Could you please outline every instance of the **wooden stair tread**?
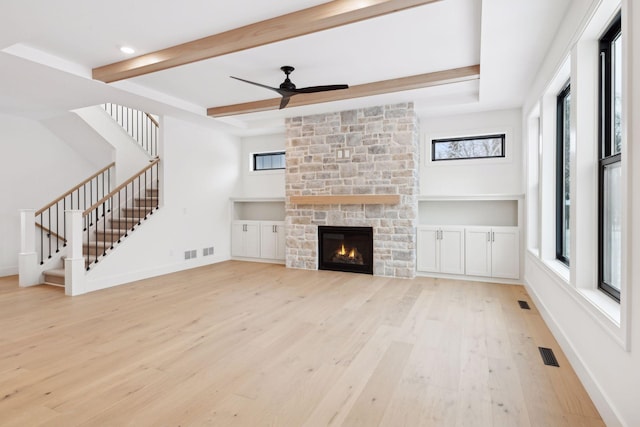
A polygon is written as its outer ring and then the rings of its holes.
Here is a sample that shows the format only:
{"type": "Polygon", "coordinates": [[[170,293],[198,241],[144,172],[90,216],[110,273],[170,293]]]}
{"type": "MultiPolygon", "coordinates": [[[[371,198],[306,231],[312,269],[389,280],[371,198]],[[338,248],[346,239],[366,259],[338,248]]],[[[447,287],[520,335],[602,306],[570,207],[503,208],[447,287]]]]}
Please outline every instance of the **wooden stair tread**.
{"type": "Polygon", "coordinates": [[[53,269],[44,271],[43,274],[53,276],[60,277],[64,277],[65,275],[65,269],[63,268],[59,268],[61,269],[53,269]]]}
{"type": "Polygon", "coordinates": [[[44,271],[43,274],[44,277],[43,284],[59,287],[65,287],[65,272],[64,268],[60,268],[56,269],[52,269],[44,271]]]}

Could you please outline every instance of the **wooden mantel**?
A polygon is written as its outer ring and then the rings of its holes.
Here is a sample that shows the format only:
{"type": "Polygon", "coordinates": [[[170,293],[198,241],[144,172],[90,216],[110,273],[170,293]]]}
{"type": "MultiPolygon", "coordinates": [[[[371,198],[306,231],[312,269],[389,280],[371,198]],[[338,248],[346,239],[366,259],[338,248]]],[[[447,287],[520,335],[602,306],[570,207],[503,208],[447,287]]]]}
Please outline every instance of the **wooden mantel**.
{"type": "Polygon", "coordinates": [[[377,195],[325,195],[303,196],[291,196],[289,201],[293,204],[310,205],[326,205],[349,204],[379,204],[394,205],[400,203],[400,195],[384,194],[377,195]]]}

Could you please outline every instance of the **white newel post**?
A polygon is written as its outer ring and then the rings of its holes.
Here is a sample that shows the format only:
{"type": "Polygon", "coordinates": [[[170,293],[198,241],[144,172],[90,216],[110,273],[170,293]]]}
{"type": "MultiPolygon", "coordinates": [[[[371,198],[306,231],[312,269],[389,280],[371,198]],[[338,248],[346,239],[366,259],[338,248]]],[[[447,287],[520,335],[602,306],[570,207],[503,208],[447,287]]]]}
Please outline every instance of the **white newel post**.
{"type": "Polygon", "coordinates": [[[37,254],[35,248],[35,209],[24,209],[20,211],[20,227],[21,243],[19,257],[19,287],[26,287],[42,283],[41,270],[38,265],[37,254]]]}
{"type": "Polygon", "coordinates": [[[82,239],[83,231],[83,211],[77,210],[66,210],[66,217],[67,241],[67,257],[64,264],[65,270],[65,294],[70,296],[79,295],[85,293],[85,261],[83,255],[82,239]]]}

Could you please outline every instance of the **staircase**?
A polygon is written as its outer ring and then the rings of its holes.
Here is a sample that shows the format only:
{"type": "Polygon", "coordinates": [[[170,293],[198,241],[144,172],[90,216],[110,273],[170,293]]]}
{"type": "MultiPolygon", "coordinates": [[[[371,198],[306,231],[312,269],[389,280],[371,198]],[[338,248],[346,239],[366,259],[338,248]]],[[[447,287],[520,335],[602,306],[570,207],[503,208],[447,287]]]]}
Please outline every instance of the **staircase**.
{"type": "Polygon", "coordinates": [[[143,197],[136,197],[130,207],[121,207],[119,214],[113,214],[103,222],[104,226],[101,229],[100,224],[94,229],[91,237],[88,242],[83,243],[83,255],[85,259],[85,264],[88,271],[92,264],[96,263],[125,238],[153,214],[154,210],[158,208],[159,200],[157,194],[157,188],[144,189],[143,197]]]}
{"type": "MultiPolygon", "coordinates": [[[[157,170],[159,159],[154,159],[150,164],[137,174],[122,184],[83,212],[83,224],[82,254],[86,271],[89,271],[120,244],[159,208],[157,170]]],[[[65,268],[54,268],[43,271],[44,278],[43,284],[65,287],[65,268]]],[[[63,266],[65,261],[64,255],[62,258],[63,266]]]]}
{"type": "MultiPolygon", "coordinates": [[[[25,210],[22,214],[21,225],[23,235],[21,253],[25,255],[25,267],[20,269],[20,286],[43,284],[65,288],[66,294],[75,294],[71,286],[84,258],[84,275],[89,274],[92,268],[112,252],[133,232],[152,216],[159,207],[159,158],[149,153],[149,164],[111,191],[115,167],[112,163],[70,190],[50,204],[36,212],[25,210]],[[39,262],[37,266],[28,266],[27,259],[39,262]],[[29,230],[28,223],[32,224],[35,234],[29,230]],[[72,271],[70,278],[64,276],[72,271]],[[24,272],[25,280],[21,280],[24,272]]],[[[133,136],[129,129],[124,128],[132,137],[132,143],[138,143],[144,148],[149,147],[155,155],[157,148],[157,132],[138,131],[136,123],[136,132],[133,136]],[[153,135],[151,142],[139,141],[135,137],[153,135]]],[[[157,127],[157,120],[145,113],[140,113],[150,120],[146,127],[157,127]]],[[[122,126],[117,117],[112,117],[122,126]]],[[[77,278],[82,282],[87,279],[77,278]]]]}

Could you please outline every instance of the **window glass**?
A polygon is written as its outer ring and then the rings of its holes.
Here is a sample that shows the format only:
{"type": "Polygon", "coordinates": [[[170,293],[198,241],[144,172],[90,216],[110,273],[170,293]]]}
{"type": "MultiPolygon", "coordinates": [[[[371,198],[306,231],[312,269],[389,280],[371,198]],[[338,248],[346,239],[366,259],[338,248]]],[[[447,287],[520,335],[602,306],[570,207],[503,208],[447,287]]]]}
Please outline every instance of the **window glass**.
{"type": "Polygon", "coordinates": [[[623,119],[622,112],[622,45],[621,20],[619,15],[605,32],[600,41],[600,93],[599,104],[601,121],[600,126],[599,195],[599,285],[600,289],[615,300],[620,302],[622,262],[622,223],[621,219],[622,199],[622,176],[621,163],[623,147],[622,130],[623,119]]]}
{"type": "Polygon", "coordinates": [[[571,200],[570,185],[571,181],[570,168],[570,121],[571,97],[570,86],[568,85],[559,93],[557,101],[557,153],[556,186],[556,255],[557,259],[568,265],[570,261],[570,241],[571,237],[570,228],[570,210],[571,200]]]}
{"type": "Polygon", "coordinates": [[[621,118],[622,102],[622,39],[621,35],[618,35],[612,44],[612,63],[613,109],[613,133],[612,137],[613,141],[613,147],[612,154],[616,154],[621,152],[622,138],[621,118]]]}
{"type": "Polygon", "coordinates": [[[619,292],[621,288],[621,270],[620,268],[622,259],[621,255],[622,251],[621,238],[621,206],[622,202],[621,183],[622,176],[621,171],[621,161],[604,166],[603,217],[603,281],[619,292]]]}
{"type": "Polygon", "coordinates": [[[432,140],[432,161],[451,160],[505,157],[505,134],[498,135],[491,135],[472,137],[457,138],[437,139],[432,140]]]}
{"type": "Polygon", "coordinates": [[[253,171],[272,170],[285,169],[285,152],[271,152],[269,153],[257,153],[253,154],[253,171]]]}

